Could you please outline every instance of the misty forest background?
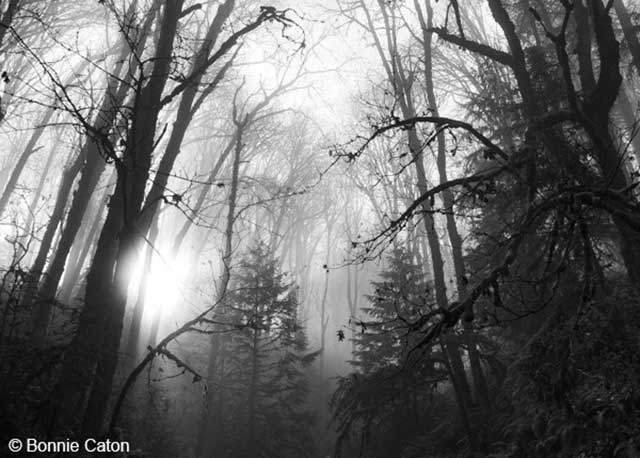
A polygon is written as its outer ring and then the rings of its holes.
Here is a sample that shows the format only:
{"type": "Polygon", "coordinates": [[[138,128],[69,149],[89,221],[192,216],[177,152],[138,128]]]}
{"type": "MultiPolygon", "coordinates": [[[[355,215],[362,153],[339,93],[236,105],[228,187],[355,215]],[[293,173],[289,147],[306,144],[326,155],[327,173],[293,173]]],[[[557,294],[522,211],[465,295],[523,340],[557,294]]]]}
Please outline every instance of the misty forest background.
{"type": "Polygon", "coordinates": [[[640,3],[635,0],[345,0],[260,3],[252,0],[52,0],[4,0],[0,1],[0,437],[3,457],[9,438],[58,439],[92,437],[130,441],[134,457],[380,457],[640,457],[640,123],[640,3]]]}

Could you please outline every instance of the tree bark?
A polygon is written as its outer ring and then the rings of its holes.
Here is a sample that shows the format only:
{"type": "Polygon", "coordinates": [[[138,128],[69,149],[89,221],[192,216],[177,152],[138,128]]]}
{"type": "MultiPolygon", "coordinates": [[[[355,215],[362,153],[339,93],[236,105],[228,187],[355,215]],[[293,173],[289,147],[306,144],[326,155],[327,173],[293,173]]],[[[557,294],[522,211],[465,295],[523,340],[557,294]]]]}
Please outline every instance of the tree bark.
{"type": "Polygon", "coordinates": [[[11,25],[14,17],[19,7],[20,0],[10,0],[7,8],[5,12],[2,17],[0,25],[0,47],[3,44],[6,33],[11,25]]]}
{"type": "MultiPolygon", "coordinates": [[[[462,248],[462,242],[454,216],[454,197],[451,189],[447,188],[442,194],[442,198],[446,217],[447,230],[452,250],[452,255],[456,279],[457,293],[459,300],[466,298],[466,276],[462,248]]],[[[433,78],[432,45],[433,31],[431,33],[433,13],[430,0],[426,0],[426,22],[423,16],[416,0],[415,5],[419,16],[423,31],[424,68],[426,89],[429,106],[434,116],[440,116],[434,88],[433,78]]],[[[482,409],[484,414],[489,414],[490,410],[489,394],[481,364],[478,350],[476,344],[476,339],[469,320],[464,319],[464,336],[466,341],[470,363],[471,373],[477,399],[482,409]]],[[[448,181],[445,137],[443,132],[439,132],[437,136],[437,166],[440,183],[444,183],[448,181]]],[[[453,363],[459,371],[458,361],[452,358],[453,363]]]]}
{"type": "Polygon", "coordinates": [[[636,33],[628,11],[623,1],[624,0],[614,0],[613,3],[614,9],[622,28],[623,33],[631,54],[633,63],[640,77],[640,41],[636,33]]]}
{"type": "MultiPolygon", "coordinates": [[[[41,317],[49,317],[51,304],[55,299],[59,283],[62,276],[69,252],[75,240],[86,210],[95,189],[105,168],[105,161],[100,155],[98,145],[88,138],[81,152],[79,157],[86,158],[76,190],[61,234],[59,243],[50,263],[46,274],[37,294],[38,310],[41,317]]],[[[111,128],[117,111],[115,106],[112,106],[113,99],[109,90],[105,95],[101,109],[96,117],[96,123],[94,127],[100,132],[104,132],[111,128]]],[[[40,325],[48,325],[48,318],[44,320],[35,320],[40,325]]],[[[41,335],[45,330],[40,329],[34,335],[41,335]]]]}
{"type": "Polygon", "coordinates": [[[79,424],[83,423],[82,434],[99,436],[102,425],[109,401],[111,388],[118,359],[118,350],[126,301],[126,286],[129,282],[127,265],[131,260],[138,235],[135,226],[135,221],[141,206],[154,148],[154,136],[161,104],[162,92],[169,74],[174,40],[183,0],[169,0],[164,3],[164,11],[159,25],[158,40],[151,73],[145,85],[138,94],[123,158],[117,162],[118,178],[116,187],[88,276],[85,306],[80,316],[78,329],[65,356],[61,375],[53,395],[58,404],[57,424],[77,431],[79,424]]]}
{"type": "MultiPolygon", "coordinates": [[[[233,143],[235,145],[230,194],[228,199],[229,204],[224,235],[224,249],[221,261],[222,269],[216,300],[216,304],[220,304],[224,300],[231,274],[231,268],[233,241],[233,232],[236,215],[236,211],[240,165],[243,146],[242,140],[247,118],[236,123],[236,137],[233,143]]],[[[205,409],[202,416],[198,439],[197,450],[203,457],[210,454],[213,443],[209,435],[213,433],[211,428],[215,421],[216,413],[205,409]]],[[[220,368],[216,366],[217,351],[223,343],[221,337],[214,332],[211,338],[211,347],[207,373],[208,389],[207,394],[208,398],[207,405],[213,405],[214,395],[213,387],[217,372],[220,368]]]]}
{"type": "MultiPolygon", "coordinates": [[[[149,241],[152,245],[155,240],[151,227],[157,219],[157,214],[164,199],[164,195],[170,174],[176,160],[181,150],[181,146],[188,128],[197,109],[206,95],[212,92],[223,78],[230,66],[231,61],[226,63],[218,73],[199,100],[195,101],[203,74],[202,69],[207,63],[210,54],[222,30],[224,24],[235,6],[235,0],[226,0],[218,9],[215,17],[204,38],[200,48],[196,53],[189,77],[190,83],[185,89],[181,96],[176,116],[166,148],[159,165],[151,188],[145,199],[142,212],[137,221],[137,230],[142,234],[150,234],[149,241]]],[[[144,270],[137,303],[134,309],[134,314],[127,346],[127,352],[131,358],[135,358],[142,316],[144,311],[144,295],[146,295],[148,271],[144,270]]],[[[160,316],[154,317],[153,329],[157,332],[160,316]]],[[[147,262],[151,262],[152,253],[148,253],[147,262]]],[[[183,238],[186,232],[178,237],[183,238]]]]}
{"type": "Polygon", "coordinates": [[[329,287],[329,277],[331,261],[332,233],[334,222],[333,218],[330,217],[328,205],[325,206],[325,214],[326,230],[327,234],[326,239],[327,245],[325,259],[325,270],[323,290],[320,306],[320,350],[319,361],[320,375],[324,384],[326,354],[325,356],[326,334],[329,318],[326,311],[326,305],[329,287]]]}
{"type": "Polygon", "coordinates": [[[636,157],[640,157],[640,123],[637,116],[637,110],[633,107],[628,92],[622,87],[617,102],[617,108],[623,121],[627,128],[628,135],[636,157]]]}
{"type": "MultiPolygon", "coordinates": [[[[597,48],[600,58],[600,68],[596,83],[591,92],[585,95],[581,105],[583,118],[579,121],[589,136],[597,153],[596,158],[605,182],[613,191],[621,191],[627,188],[628,183],[620,166],[620,156],[617,151],[609,129],[610,112],[618,95],[621,84],[619,44],[616,39],[611,19],[601,0],[590,1],[590,11],[597,48]]],[[[531,115],[539,115],[537,103],[533,97],[531,78],[527,70],[521,43],[516,33],[514,25],[500,0],[488,0],[494,18],[501,28],[509,44],[512,60],[510,65],[518,83],[519,90],[522,96],[527,117],[531,120],[531,115]]],[[[617,215],[613,215],[612,220],[619,234],[621,255],[630,281],[636,288],[640,288],[640,235],[627,224],[617,215]]],[[[557,146],[557,136],[542,135],[545,144],[552,152],[557,146]]],[[[582,71],[590,71],[589,67],[583,64],[582,71]]],[[[633,200],[633,195],[627,196],[633,200]]]]}
{"type": "MultiPolygon", "coordinates": [[[[148,292],[149,278],[151,271],[155,244],[159,231],[157,218],[152,225],[147,238],[147,242],[145,258],[137,299],[133,312],[133,316],[128,335],[125,353],[131,362],[135,362],[139,354],[139,341],[141,325],[146,303],[146,297],[148,292]]],[[[158,315],[162,312],[157,309],[156,314],[158,315]]]]}
{"type": "Polygon", "coordinates": [[[576,48],[579,65],[579,73],[582,91],[586,94],[595,88],[596,84],[591,53],[592,51],[592,43],[589,20],[589,14],[588,9],[584,6],[582,1],[576,1],[574,5],[577,37],[576,35],[576,48]]]}
{"type": "Polygon", "coordinates": [[[36,127],[23,151],[20,155],[8,179],[2,194],[0,197],[0,218],[5,210],[10,198],[14,191],[20,177],[28,160],[34,153],[40,149],[37,145],[46,127],[55,112],[51,107],[45,113],[37,127],[36,127]]]}
{"type": "MultiPolygon", "coordinates": [[[[37,295],[37,285],[40,279],[56,231],[62,220],[69,193],[82,165],[83,157],[79,154],[63,173],[59,186],[56,201],[41,243],[38,253],[30,271],[31,280],[33,284],[22,299],[22,306],[30,306],[37,295]]],[[[51,315],[51,303],[44,304],[39,301],[36,305],[33,317],[33,322],[32,341],[37,346],[41,346],[45,343],[47,331],[51,315]]]]}
{"type": "Polygon", "coordinates": [[[25,223],[25,228],[30,228],[34,221],[39,201],[42,195],[46,179],[49,175],[49,171],[57,152],[55,148],[52,148],[48,155],[47,160],[40,174],[40,178],[37,186],[33,193],[28,209],[27,219],[25,223]]]}
{"type": "MultiPolygon", "coordinates": [[[[259,326],[253,329],[251,364],[251,372],[248,390],[247,435],[247,456],[252,457],[258,456],[256,448],[256,409],[258,398],[260,362],[259,353],[259,326]]],[[[252,313],[255,318],[259,316],[256,304],[252,313]]]]}
{"type": "MultiPolygon", "coordinates": [[[[161,160],[151,188],[145,200],[143,215],[138,223],[140,232],[146,234],[163,200],[163,197],[172,168],[181,150],[181,146],[188,128],[195,113],[194,101],[198,92],[198,87],[203,75],[201,69],[207,62],[209,55],[215,44],[225,22],[231,13],[235,4],[235,0],[227,0],[218,9],[216,15],[209,28],[200,48],[196,54],[189,77],[192,80],[181,95],[176,116],[166,148],[161,160]]],[[[223,78],[230,65],[228,62],[218,73],[208,88],[208,92],[212,91],[223,78]]]]}
{"type": "MultiPolygon", "coordinates": [[[[386,5],[382,0],[378,0],[385,24],[386,39],[391,61],[387,61],[380,40],[376,37],[375,41],[378,52],[383,62],[389,82],[394,88],[403,117],[407,119],[415,117],[416,113],[411,92],[412,84],[407,78],[401,61],[399,57],[395,39],[395,32],[391,26],[386,5]]],[[[434,219],[432,204],[428,199],[422,202],[423,218],[431,260],[437,306],[444,309],[448,307],[448,302],[444,272],[444,265],[434,219]]],[[[450,361],[449,368],[450,375],[464,424],[470,425],[468,411],[471,406],[471,398],[470,391],[459,349],[455,342],[443,343],[443,351],[450,361]]],[[[407,132],[409,149],[416,172],[418,193],[423,194],[428,191],[428,183],[423,162],[422,146],[415,127],[411,127],[407,132]]],[[[474,436],[471,430],[467,426],[467,434],[472,447],[476,448],[474,436]]],[[[367,14],[371,32],[376,36],[372,21],[367,14]]],[[[366,10],[363,1],[361,6],[366,10]]]]}
{"type": "Polygon", "coordinates": [[[96,247],[99,236],[100,230],[104,221],[104,211],[107,205],[110,191],[114,188],[116,179],[115,169],[106,183],[105,190],[97,202],[97,207],[93,220],[83,243],[79,241],[75,241],[72,247],[72,253],[69,257],[68,265],[70,267],[64,271],[64,277],[60,295],[60,301],[69,305],[74,288],[76,288],[81,279],[81,272],[82,268],[90,257],[96,247]],[[73,253],[73,251],[77,251],[77,255],[73,253]]]}
{"type": "Polygon", "coordinates": [[[96,253],[88,278],[85,309],[93,306],[99,309],[100,321],[106,325],[98,331],[104,337],[96,363],[96,373],[83,422],[83,436],[100,435],[108,407],[118,360],[118,353],[122,331],[128,286],[130,282],[129,267],[134,262],[140,230],[136,224],[139,217],[155,144],[154,138],[161,105],[162,93],[169,75],[174,41],[183,0],[169,0],[164,3],[164,11],[161,22],[153,69],[146,86],[141,89],[133,124],[128,137],[123,163],[118,164],[118,181],[115,197],[119,202],[111,207],[101,237],[112,246],[119,236],[117,247],[109,247],[104,258],[96,253]],[[104,277],[93,274],[100,274],[105,270],[116,273],[104,277]],[[108,225],[109,217],[113,214],[113,225],[108,225]],[[99,291],[104,291],[104,295],[96,296],[99,291]]]}
{"type": "MultiPolygon", "coordinates": [[[[11,196],[17,184],[27,162],[32,155],[41,148],[36,146],[42,136],[48,124],[51,120],[56,111],[55,107],[48,107],[40,122],[36,127],[21,155],[20,155],[0,197],[0,218],[4,212],[11,196]]],[[[81,72],[88,64],[88,61],[83,61],[72,73],[62,84],[67,85],[75,78],[77,73],[81,72]]],[[[0,34],[3,29],[0,25],[0,34]]]]}
{"type": "MultiPolygon", "coordinates": [[[[424,215],[423,220],[430,252],[436,299],[437,306],[444,309],[448,308],[448,302],[444,270],[444,266],[439,239],[435,226],[432,204],[426,199],[422,204],[424,215]]],[[[457,342],[453,340],[444,343],[444,349],[449,360],[451,378],[462,415],[466,424],[470,424],[468,412],[472,405],[472,401],[469,385],[457,342]]],[[[417,179],[417,187],[420,194],[425,194],[428,190],[428,184],[424,167],[421,144],[415,128],[410,128],[407,133],[409,140],[409,147],[415,164],[417,179]]],[[[408,104],[400,102],[405,118],[409,119],[415,116],[415,111],[408,104]]],[[[472,447],[476,448],[473,432],[467,431],[472,447]]]]}
{"type": "MultiPolygon", "coordinates": [[[[627,190],[629,184],[621,166],[621,158],[609,129],[610,113],[618,96],[622,81],[622,77],[620,73],[620,61],[619,44],[616,39],[611,18],[600,0],[593,2],[592,13],[596,43],[600,57],[600,70],[595,90],[585,100],[583,106],[584,114],[588,121],[582,123],[597,151],[597,159],[604,180],[612,190],[625,193],[630,201],[635,202],[633,194],[627,190]]],[[[620,250],[630,281],[635,288],[640,289],[640,234],[627,224],[618,214],[613,214],[612,220],[619,234],[620,242],[620,250]]]]}
{"type": "Polygon", "coordinates": [[[193,220],[203,208],[208,192],[219,173],[228,155],[233,151],[238,134],[234,134],[232,139],[230,140],[214,166],[210,172],[206,181],[208,184],[202,186],[200,193],[187,221],[185,221],[182,227],[175,237],[172,252],[173,258],[177,254],[189,230],[193,224],[193,220]]]}
{"type": "MultiPolygon", "coordinates": [[[[84,160],[78,185],[74,193],[71,205],[60,235],[60,240],[50,262],[46,273],[37,293],[37,309],[40,317],[37,321],[38,326],[47,325],[49,320],[51,305],[55,298],[68,256],[79,230],[88,205],[106,165],[105,161],[100,154],[104,147],[101,142],[108,141],[109,133],[115,122],[120,108],[125,99],[131,76],[126,76],[121,84],[116,77],[111,77],[99,108],[94,118],[92,129],[93,134],[87,137],[79,155],[84,160]]],[[[115,76],[120,74],[126,57],[129,52],[129,48],[123,44],[122,50],[113,73],[115,76]]],[[[38,329],[35,334],[37,343],[39,336],[45,334],[47,329],[38,329]]]]}

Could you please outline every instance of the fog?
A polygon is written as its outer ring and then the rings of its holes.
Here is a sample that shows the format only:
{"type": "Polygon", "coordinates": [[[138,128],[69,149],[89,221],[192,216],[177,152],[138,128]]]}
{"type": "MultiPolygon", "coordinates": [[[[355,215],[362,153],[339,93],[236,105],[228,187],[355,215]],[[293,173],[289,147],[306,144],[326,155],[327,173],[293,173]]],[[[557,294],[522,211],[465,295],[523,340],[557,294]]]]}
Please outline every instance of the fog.
{"type": "Polygon", "coordinates": [[[638,325],[640,273],[639,138],[640,7],[633,0],[543,1],[279,1],[263,5],[250,0],[102,0],[95,2],[8,0],[0,3],[0,414],[1,456],[275,457],[636,457],[640,452],[638,325]]]}

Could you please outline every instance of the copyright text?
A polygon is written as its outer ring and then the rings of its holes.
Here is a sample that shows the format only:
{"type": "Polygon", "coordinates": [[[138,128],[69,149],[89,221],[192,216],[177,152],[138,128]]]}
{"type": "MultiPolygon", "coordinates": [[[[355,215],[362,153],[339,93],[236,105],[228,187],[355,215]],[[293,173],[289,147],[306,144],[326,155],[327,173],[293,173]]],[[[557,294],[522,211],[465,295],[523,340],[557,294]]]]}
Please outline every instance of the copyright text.
{"type": "Polygon", "coordinates": [[[30,438],[23,440],[14,438],[9,441],[7,445],[10,452],[15,453],[21,452],[30,453],[74,453],[82,451],[93,453],[126,453],[130,452],[130,446],[128,442],[124,441],[98,440],[89,438],[81,442],[71,440],[43,441],[34,438],[30,438]]]}

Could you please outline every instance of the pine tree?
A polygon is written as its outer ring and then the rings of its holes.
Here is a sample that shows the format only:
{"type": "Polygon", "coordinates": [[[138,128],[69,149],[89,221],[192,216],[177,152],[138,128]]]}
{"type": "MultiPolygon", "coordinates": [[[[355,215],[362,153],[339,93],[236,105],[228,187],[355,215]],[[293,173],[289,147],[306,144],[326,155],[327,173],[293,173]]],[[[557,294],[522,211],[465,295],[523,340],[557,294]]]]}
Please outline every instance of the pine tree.
{"type": "Polygon", "coordinates": [[[303,409],[309,389],[304,370],[314,361],[315,355],[309,353],[305,332],[297,316],[298,303],[294,286],[285,282],[285,274],[280,271],[277,261],[264,243],[260,242],[251,247],[241,262],[236,276],[232,280],[231,291],[228,296],[228,318],[238,324],[240,330],[226,335],[222,343],[226,357],[219,370],[223,375],[218,400],[221,405],[211,407],[220,411],[222,431],[215,431],[219,437],[214,446],[216,450],[215,456],[244,457],[270,456],[287,457],[304,457],[313,454],[311,431],[313,417],[303,409]]]}
{"type": "Polygon", "coordinates": [[[361,331],[356,336],[356,361],[351,361],[357,372],[338,379],[338,387],[332,398],[333,420],[339,432],[335,452],[347,452],[362,449],[362,456],[369,458],[381,458],[389,456],[410,456],[427,431],[439,424],[442,415],[454,417],[452,404],[448,398],[437,394],[434,387],[448,379],[441,352],[434,346],[416,347],[420,335],[409,325],[430,312],[435,303],[432,290],[421,269],[414,261],[411,253],[396,245],[387,258],[387,266],[380,274],[378,280],[372,282],[374,293],[366,297],[370,305],[362,309],[369,318],[361,323],[361,331]]]}
{"type": "Polygon", "coordinates": [[[361,323],[361,331],[356,337],[356,360],[351,363],[361,371],[367,373],[389,365],[397,365],[405,354],[411,339],[405,321],[412,322],[434,302],[430,289],[419,266],[416,266],[410,253],[401,247],[395,247],[387,259],[388,266],[380,275],[379,280],[371,282],[375,293],[366,297],[370,305],[361,309],[371,319],[361,323]]]}

